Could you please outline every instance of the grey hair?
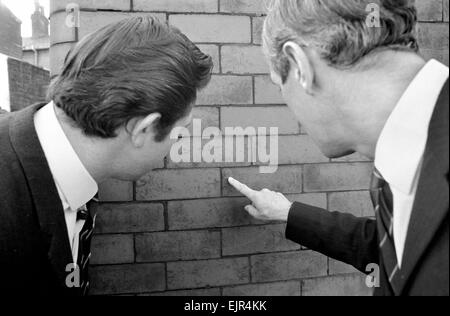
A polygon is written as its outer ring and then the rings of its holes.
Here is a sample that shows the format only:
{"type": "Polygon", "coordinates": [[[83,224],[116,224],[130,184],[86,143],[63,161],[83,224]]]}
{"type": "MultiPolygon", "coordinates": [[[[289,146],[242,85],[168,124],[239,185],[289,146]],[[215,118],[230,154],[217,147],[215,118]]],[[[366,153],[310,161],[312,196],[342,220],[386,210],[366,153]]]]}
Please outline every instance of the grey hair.
{"type": "Polygon", "coordinates": [[[418,52],[418,46],[415,34],[415,29],[417,22],[417,13],[413,0],[270,0],[268,4],[268,15],[264,23],[263,34],[263,44],[265,53],[270,60],[274,69],[282,77],[283,83],[289,74],[289,62],[283,51],[284,44],[289,41],[293,41],[302,46],[307,46],[315,49],[328,64],[337,68],[350,68],[356,65],[366,56],[380,50],[403,50],[418,52]],[[369,13],[366,9],[375,4],[379,7],[380,23],[379,27],[373,27],[366,21],[369,13]]]}

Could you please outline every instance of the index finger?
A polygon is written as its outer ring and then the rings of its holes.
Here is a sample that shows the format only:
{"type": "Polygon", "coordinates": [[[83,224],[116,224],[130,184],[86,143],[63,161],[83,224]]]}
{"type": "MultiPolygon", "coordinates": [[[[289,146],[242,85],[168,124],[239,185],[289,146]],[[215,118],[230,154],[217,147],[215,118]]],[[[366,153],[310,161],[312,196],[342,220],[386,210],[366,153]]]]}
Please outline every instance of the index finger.
{"type": "Polygon", "coordinates": [[[231,177],[227,179],[229,180],[228,181],[234,188],[247,197],[251,200],[252,200],[255,195],[258,192],[250,188],[246,185],[238,181],[231,177]]]}

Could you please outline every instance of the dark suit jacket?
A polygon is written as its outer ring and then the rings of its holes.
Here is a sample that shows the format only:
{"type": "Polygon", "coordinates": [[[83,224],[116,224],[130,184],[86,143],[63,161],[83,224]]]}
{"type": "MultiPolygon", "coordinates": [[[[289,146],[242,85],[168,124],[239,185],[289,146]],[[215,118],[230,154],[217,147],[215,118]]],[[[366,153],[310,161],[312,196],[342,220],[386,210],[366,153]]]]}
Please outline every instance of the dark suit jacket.
{"type": "Polygon", "coordinates": [[[351,265],[363,272],[371,272],[366,270],[367,265],[377,263],[380,267],[380,280],[381,286],[375,290],[375,295],[449,295],[449,136],[449,86],[447,81],[444,87],[435,108],[429,131],[429,138],[426,150],[417,193],[409,226],[401,272],[402,285],[399,293],[395,293],[390,286],[383,264],[383,256],[378,247],[379,242],[376,221],[371,219],[358,218],[348,215],[330,212],[299,203],[294,203],[289,216],[286,234],[287,238],[328,256],[351,265]]]}
{"type": "Polygon", "coordinates": [[[0,113],[0,294],[67,295],[78,295],[80,290],[66,287],[66,278],[72,270],[66,271],[66,266],[72,262],[72,258],[63,209],[53,178],[36,133],[33,122],[35,112],[45,104],[39,104],[14,113],[0,113]]]}

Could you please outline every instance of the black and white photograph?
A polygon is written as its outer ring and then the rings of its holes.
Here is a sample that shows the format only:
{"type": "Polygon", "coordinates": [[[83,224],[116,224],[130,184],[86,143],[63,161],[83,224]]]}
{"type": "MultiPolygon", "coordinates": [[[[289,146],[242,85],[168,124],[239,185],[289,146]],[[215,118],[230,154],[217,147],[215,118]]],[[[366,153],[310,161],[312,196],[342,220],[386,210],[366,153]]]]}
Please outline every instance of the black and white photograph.
{"type": "Polygon", "coordinates": [[[153,304],[177,314],[282,314],[282,307],[299,308],[299,297],[449,296],[449,0],[0,0],[0,297],[39,297],[110,296],[145,297],[153,304]]]}

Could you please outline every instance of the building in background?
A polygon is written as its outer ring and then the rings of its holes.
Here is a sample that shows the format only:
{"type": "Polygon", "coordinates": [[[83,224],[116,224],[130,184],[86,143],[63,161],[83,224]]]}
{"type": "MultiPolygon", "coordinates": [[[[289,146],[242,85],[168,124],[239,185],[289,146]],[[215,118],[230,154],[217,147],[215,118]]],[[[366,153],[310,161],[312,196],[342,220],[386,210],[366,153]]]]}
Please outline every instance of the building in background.
{"type": "Polygon", "coordinates": [[[9,56],[20,59],[22,58],[22,47],[21,26],[21,22],[0,0],[0,53],[9,56]]]}
{"type": "MultiPolygon", "coordinates": [[[[28,62],[23,60],[27,52],[22,53],[21,21],[3,4],[0,1],[0,108],[10,111],[16,111],[34,103],[46,100],[46,90],[51,78],[49,72],[41,67],[48,68],[49,60],[48,55],[49,45],[47,44],[47,58],[38,56],[39,66],[35,66],[33,61],[28,62]]],[[[48,22],[43,21],[39,15],[44,12],[41,10],[32,16],[36,21],[36,34],[33,30],[33,37],[37,37],[35,47],[38,47],[38,42],[43,42],[39,47],[44,47],[45,29],[47,29],[46,36],[48,43],[48,22]]]]}
{"type": "Polygon", "coordinates": [[[38,67],[46,69],[50,69],[50,61],[49,52],[50,48],[49,25],[49,21],[45,14],[43,6],[41,6],[38,0],[35,0],[35,12],[31,15],[32,25],[32,36],[28,38],[23,38],[23,60],[38,67]]]}

